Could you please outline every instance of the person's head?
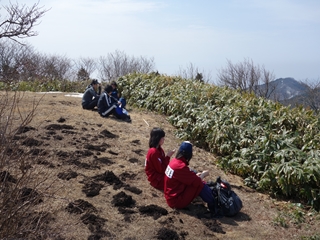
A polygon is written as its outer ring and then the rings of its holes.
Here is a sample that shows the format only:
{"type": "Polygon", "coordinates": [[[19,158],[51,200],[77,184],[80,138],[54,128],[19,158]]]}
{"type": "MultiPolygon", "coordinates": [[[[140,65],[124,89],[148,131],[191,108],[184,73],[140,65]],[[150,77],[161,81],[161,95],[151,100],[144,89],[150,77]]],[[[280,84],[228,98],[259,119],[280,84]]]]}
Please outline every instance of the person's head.
{"type": "Polygon", "coordinates": [[[100,83],[99,83],[97,79],[93,79],[91,83],[91,84],[96,91],[98,87],[100,83]]]}
{"type": "Polygon", "coordinates": [[[176,157],[178,159],[182,157],[184,157],[186,160],[188,164],[192,157],[193,156],[192,151],[192,145],[189,141],[186,141],[182,142],[177,152],[176,157]]]}
{"type": "Polygon", "coordinates": [[[106,85],[105,89],[104,90],[106,93],[110,95],[112,93],[113,89],[111,85],[106,85]]]}
{"type": "Polygon", "coordinates": [[[163,129],[159,128],[153,128],[150,133],[149,146],[149,148],[153,148],[151,147],[157,148],[160,144],[160,146],[162,145],[164,141],[165,133],[163,129]]]}
{"type": "Polygon", "coordinates": [[[114,80],[113,82],[112,80],[111,85],[113,88],[114,89],[118,88],[117,87],[117,84],[114,80]]]}

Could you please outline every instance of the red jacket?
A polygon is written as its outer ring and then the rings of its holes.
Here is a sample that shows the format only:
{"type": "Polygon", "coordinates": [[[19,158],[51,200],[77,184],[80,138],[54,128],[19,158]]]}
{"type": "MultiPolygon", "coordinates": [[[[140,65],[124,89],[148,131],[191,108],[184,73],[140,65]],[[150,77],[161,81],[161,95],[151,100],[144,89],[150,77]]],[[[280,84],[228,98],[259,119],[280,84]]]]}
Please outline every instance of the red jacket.
{"type": "Polygon", "coordinates": [[[166,156],[162,148],[160,146],[157,148],[149,148],[146,158],[145,165],[145,171],[149,181],[151,185],[152,186],[158,189],[163,190],[164,188],[164,173],[168,164],[169,164],[170,158],[171,157],[166,156]]]}
{"type": "Polygon", "coordinates": [[[188,167],[184,158],[179,159],[174,158],[170,162],[166,170],[164,180],[164,194],[168,205],[172,208],[184,208],[191,203],[194,198],[198,196],[204,186],[204,182],[192,171],[188,167]]]}

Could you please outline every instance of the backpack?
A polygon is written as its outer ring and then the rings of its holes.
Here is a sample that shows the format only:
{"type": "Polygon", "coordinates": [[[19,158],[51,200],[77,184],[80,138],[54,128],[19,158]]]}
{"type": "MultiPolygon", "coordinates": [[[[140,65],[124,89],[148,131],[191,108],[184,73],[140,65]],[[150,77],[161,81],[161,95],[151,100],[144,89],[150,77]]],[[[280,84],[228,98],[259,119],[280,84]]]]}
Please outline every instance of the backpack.
{"type": "Polygon", "coordinates": [[[218,177],[215,183],[213,183],[209,185],[212,191],[213,195],[215,199],[215,215],[220,216],[225,216],[230,217],[236,215],[241,209],[243,205],[241,200],[237,194],[232,190],[230,184],[226,181],[221,179],[221,177],[218,177]]]}

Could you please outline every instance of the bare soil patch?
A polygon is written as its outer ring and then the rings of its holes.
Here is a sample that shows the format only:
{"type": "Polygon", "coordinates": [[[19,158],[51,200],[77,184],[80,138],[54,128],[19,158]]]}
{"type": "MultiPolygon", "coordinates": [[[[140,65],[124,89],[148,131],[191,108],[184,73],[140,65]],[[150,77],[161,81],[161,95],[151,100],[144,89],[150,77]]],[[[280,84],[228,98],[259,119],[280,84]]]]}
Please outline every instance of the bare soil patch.
{"type": "MultiPolygon", "coordinates": [[[[241,178],[223,171],[216,166],[214,155],[196,147],[190,167],[200,171],[209,169],[210,175],[206,180],[215,180],[218,175],[229,181],[235,191],[243,201],[244,206],[241,212],[233,218],[209,219],[206,214],[206,205],[200,198],[196,198],[186,209],[176,210],[167,206],[162,192],[151,187],[146,178],[144,171],[145,156],[148,150],[149,132],[154,127],[162,127],[166,133],[164,146],[165,151],[178,147],[181,141],[174,136],[174,128],[169,124],[164,116],[128,107],[132,123],[128,123],[112,118],[101,118],[96,111],[82,110],[81,105],[81,98],[67,97],[62,93],[49,93],[42,98],[32,122],[25,128],[20,130],[15,140],[21,143],[20,148],[12,150],[41,157],[32,168],[47,168],[55,182],[50,187],[54,193],[43,197],[36,207],[41,211],[46,213],[47,239],[196,239],[299,239],[303,236],[312,236],[319,232],[320,217],[313,215],[306,215],[302,223],[289,222],[286,228],[279,226],[276,220],[287,202],[277,200],[245,186],[241,178]]],[[[22,114],[27,114],[32,102],[41,98],[43,94],[33,93],[25,93],[22,114]]],[[[31,194],[39,194],[31,189],[25,189],[25,200],[31,194]]],[[[9,173],[10,181],[14,181],[15,177],[9,173]]],[[[35,175],[36,179],[43,175],[35,175]]],[[[4,173],[0,173],[0,180],[4,173]]]]}

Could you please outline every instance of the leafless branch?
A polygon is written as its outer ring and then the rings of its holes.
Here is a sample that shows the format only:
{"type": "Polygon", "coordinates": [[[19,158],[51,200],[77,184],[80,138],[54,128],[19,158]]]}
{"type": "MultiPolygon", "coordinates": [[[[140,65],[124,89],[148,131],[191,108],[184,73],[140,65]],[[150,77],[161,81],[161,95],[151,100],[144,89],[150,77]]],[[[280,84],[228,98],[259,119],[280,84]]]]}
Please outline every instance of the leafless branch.
{"type": "Polygon", "coordinates": [[[105,56],[99,58],[98,67],[101,78],[105,81],[110,81],[115,80],[120,77],[130,73],[136,72],[143,73],[147,73],[153,70],[154,66],[154,62],[153,58],[148,59],[142,56],[139,58],[129,56],[123,52],[117,50],[113,53],[109,53],[106,58],[105,56]]]}
{"type": "Polygon", "coordinates": [[[0,21],[0,38],[8,38],[17,42],[20,42],[15,38],[26,38],[39,35],[34,29],[35,26],[39,25],[39,21],[44,15],[48,10],[44,9],[43,7],[39,7],[39,2],[29,7],[25,5],[19,5],[18,3],[14,4],[10,3],[9,6],[4,6],[4,8],[7,12],[8,15],[1,20],[0,21]]]}
{"type": "Polygon", "coordinates": [[[200,71],[198,67],[197,67],[192,63],[190,61],[189,65],[186,66],[186,68],[179,67],[179,73],[178,71],[177,75],[183,78],[188,79],[196,80],[204,82],[210,82],[211,80],[211,73],[206,73],[204,70],[200,71]]]}
{"type": "Polygon", "coordinates": [[[256,96],[268,98],[271,96],[275,95],[276,86],[273,84],[271,84],[275,77],[273,73],[265,69],[264,66],[254,65],[253,61],[248,59],[244,59],[244,61],[237,64],[232,63],[230,60],[227,60],[227,67],[222,69],[218,73],[218,77],[220,85],[224,85],[234,89],[238,89],[242,91],[253,92],[256,96]]]}

